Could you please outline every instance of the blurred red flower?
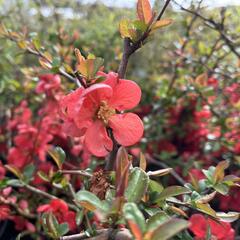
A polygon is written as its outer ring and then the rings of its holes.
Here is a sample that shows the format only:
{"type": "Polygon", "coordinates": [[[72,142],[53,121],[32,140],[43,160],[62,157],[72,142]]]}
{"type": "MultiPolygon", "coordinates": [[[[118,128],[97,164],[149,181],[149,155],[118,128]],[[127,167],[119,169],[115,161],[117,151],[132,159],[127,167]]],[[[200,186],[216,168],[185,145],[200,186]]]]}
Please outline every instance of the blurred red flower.
{"type": "Polygon", "coordinates": [[[219,223],[209,218],[205,218],[203,215],[199,214],[195,214],[191,216],[190,221],[191,225],[190,226],[190,230],[194,233],[195,237],[196,240],[205,240],[208,229],[209,226],[210,228],[213,239],[220,240],[234,240],[234,233],[235,235],[234,229],[232,229],[230,224],[225,222],[223,222],[219,223]]]}

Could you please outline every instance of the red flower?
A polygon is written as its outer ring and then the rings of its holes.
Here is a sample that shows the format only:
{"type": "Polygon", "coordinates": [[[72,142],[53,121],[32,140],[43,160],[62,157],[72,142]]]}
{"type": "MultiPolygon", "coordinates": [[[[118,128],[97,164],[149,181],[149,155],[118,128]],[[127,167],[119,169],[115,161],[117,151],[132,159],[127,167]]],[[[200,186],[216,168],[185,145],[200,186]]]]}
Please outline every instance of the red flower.
{"type": "Polygon", "coordinates": [[[5,220],[9,218],[11,210],[10,212],[10,210],[9,206],[4,204],[5,205],[0,205],[0,222],[3,220],[5,220]]]}
{"type": "Polygon", "coordinates": [[[60,88],[61,80],[59,76],[60,75],[46,74],[45,75],[41,75],[39,78],[40,80],[38,84],[37,83],[36,92],[39,93],[47,93],[47,94],[51,93],[52,90],[58,90],[60,88]]]}
{"type": "Polygon", "coordinates": [[[77,228],[75,218],[76,220],[76,213],[72,211],[70,211],[66,202],[60,199],[53,199],[55,200],[51,200],[50,204],[48,204],[42,205],[38,207],[37,212],[41,213],[44,212],[52,212],[59,222],[60,223],[68,222],[69,228],[72,231],[77,228]]]}
{"type": "Polygon", "coordinates": [[[218,240],[234,240],[234,233],[235,235],[234,229],[232,229],[230,224],[225,222],[223,222],[219,223],[209,218],[205,219],[203,215],[199,214],[195,214],[191,216],[190,220],[191,224],[190,229],[194,234],[197,237],[194,239],[203,240],[207,238],[205,238],[207,233],[208,227],[210,227],[212,236],[216,238],[218,240]]]}
{"type": "Polygon", "coordinates": [[[105,74],[106,79],[103,83],[94,85],[86,89],[81,88],[72,93],[64,98],[61,104],[64,111],[65,109],[65,116],[67,119],[66,123],[68,129],[75,129],[75,135],[85,135],[84,144],[90,153],[100,157],[105,156],[112,150],[113,144],[111,139],[107,133],[107,128],[111,128],[114,137],[118,143],[124,146],[129,146],[134,144],[140,140],[143,134],[143,124],[140,118],[136,114],[130,113],[120,113],[124,110],[128,110],[134,108],[139,103],[141,96],[141,90],[137,84],[132,81],[118,78],[117,74],[113,73],[105,74]]]}

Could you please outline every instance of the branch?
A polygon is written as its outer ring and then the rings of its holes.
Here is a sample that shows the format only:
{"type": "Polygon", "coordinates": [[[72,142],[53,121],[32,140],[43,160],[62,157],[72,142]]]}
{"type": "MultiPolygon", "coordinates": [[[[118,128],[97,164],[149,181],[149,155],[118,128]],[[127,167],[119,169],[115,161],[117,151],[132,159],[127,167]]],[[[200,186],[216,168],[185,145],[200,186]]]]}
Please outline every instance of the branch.
{"type": "Polygon", "coordinates": [[[79,175],[86,177],[92,177],[93,175],[85,171],[81,170],[61,170],[57,171],[63,174],[66,174],[79,175]]]}
{"type": "MultiPolygon", "coordinates": [[[[126,73],[128,63],[131,56],[134,53],[144,44],[144,42],[147,38],[151,30],[150,25],[143,34],[141,38],[136,42],[130,42],[132,41],[128,38],[124,38],[123,51],[122,59],[121,59],[118,70],[118,74],[119,78],[124,78],[124,77],[126,73]]],[[[106,167],[104,168],[108,171],[115,169],[114,168],[114,163],[115,161],[118,148],[118,145],[114,139],[112,135],[111,136],[114,144],[113,145],[113,150],[109,156],[107,160],[106,167]]],[[[167,0],[164,5],[161,11],[156,20],[160,20],[164,13],[167,7],[171,0],[167,0]]]]}
{"type": "MultiPolygon", "coordinates": [[[[124,78],[124,76],[125,76],[128,63],[130,56],[142,46],[144,42],[147,38],[150,32],[151,28],[148,27],[146,31],[144,32],[142,36],[137,42],[133,43],[129,38],[125,38],[124,40],[123,51],[123,55],[119,66],[118,71],[119,78],[124,78]]],[[[171,0],[167,0],[164,5],[161,11],[156,20],[157,21],[159,21],[162,17],[165,11],[171,0]]]]}
{"type": "MultiPolygon", "coordinates": [[[[43,191],[28,184],[24,183],[24,187],[30,191],[34,193],[42,196],[52,200],[55,199],[59,199],[59,198],[55,196],[43,191]]],[[[70,208],[74,210],[78,210],[78,206],[77,208],[75,205],[67,203],[69,207],[70,208]]]]}
{"type": "MultiPolygon", "coordinates": [[[[77,78],[75,78],[66,72],[60,67],[59,70],[59,74],[63,76],[69,80],[75,83],[76,83],[77,86],[80,87],[82,86],[79,82],[77,78]]],[[[44,60],[51,64],[53,63],[43,55],[45,54],[42,54],[42,53],[38,51],[34,51],[33,49],[29,48],[27,48],[27,52],[31,54],[39,57],[44,58],[44,60]]]]}
{"type": "Polygon", "coordinates": [[[194,15],[198,17],[204,21],[205,25],[206,25],[212,29],[218,32],[222,38],[222,39],[225,43],[235,55],[239,58],[240,58],[240,53],[236,50],[234,45],[232,41],[226,34],[223,30],[223,21],[225,20],[222,20],[222,23],[218,23],[213,20],[214,19],[207,18],[203,16],[197,12],[184,8],[183,6],[179,4],[174,0],[173,1],[174,3],[179,6],[181,10],[185,11],[194,15]]]}
{"type": "Polygon", "coordinates": [[[105,229],[97,230],[97,236],[89,238],[88,237],[85,233],[76,234],[72,235],[66,236],[61,237],[60,240],[81,240],[85,239],[92,240],[106,240],[110,239],[119,240],[130,240],[132,239],[132,235],[130,234],[129,230],[125,228],[123,229],[118,230],[110,228],[109,229],[105,229]]]}
{"type": "MultiPolygon", "coordinates": [[[[157,161],[154,157],[153,159],[148,153],[146,156],[146,158],[148,161],[149,162],[159,166],[163,168],[169,168],[169,166],[163,162],[158,159],[157,161]]],[[[184,186],[186,183],[184,179],[173,169],[172,169],[169,174],[171,174],[180,184],[184,186]]]]}
{"type": "Polygon", "coordinates": [[[14,208],[18,214],[24,217],[31,219],[35,219],[36,217],[36,215],[29,213],[25,211],[20,208],[19,207],[17,204],[7,200],[0,196],[0,203],[2,203],[10,206],[14,208]]]}

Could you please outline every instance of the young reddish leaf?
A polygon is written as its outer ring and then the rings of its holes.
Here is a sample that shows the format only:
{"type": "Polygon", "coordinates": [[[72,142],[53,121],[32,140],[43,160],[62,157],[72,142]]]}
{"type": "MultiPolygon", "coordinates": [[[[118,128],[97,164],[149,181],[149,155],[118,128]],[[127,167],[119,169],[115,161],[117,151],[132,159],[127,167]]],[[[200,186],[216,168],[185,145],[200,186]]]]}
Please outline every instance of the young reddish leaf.
{"type": "Polygon", "coordinates": [[[152,31],[155,30],[156,30],[163,27],[170,25],[173,21],[172,19],[161,19],[163,20],[156,21],[153,25],[151,29],[152,31]]]}
{"type": "Polygon", "coordinates": [[[146,170],[147,162],[145,157],[143,153],[141,151],[140,153],[140,168],[145,171],[146,170]]]}
{"type": "Polygon", "coordinates": [[[219,163],[217,164],[219,165],[217,165],[213,175],[213,181],[214,183],[218,183],[224,179],[224,170],[228,168],[229,166],[229,162],[227,161],[223,161],[219,163]]]}
{"type": "Polygon", "coordinates": [[[177,213],[177,214],[182,216],[188,218],[187,214],[181,209],[174,206],[170,206],[169,208],[175,213],[177,213]]]}
{"type": "Polygon", "coordinates": [[[189,172],[189,176],[191,180],[191,184],[192,184],[195,190],[199,190],[199,186],[198,179],[193,175],[189,172]]]}
{"type": "Polygon", "coordinates": [[[23,179],[23,175],[20,170],[16,167],[12,165],[5,165],[5,168],[16,176],[20,179],[23,179]]]}
{"type": "Polygon", "coordinates": [[[124,217],[128,223],[131,231],[136,239],[141,240],[144,232],[145,232],[146,226],[144,217],[141,211],[140,211],[135,203],[126,203],[123,207],[123,213],[124,217]]]}
{"type": "Polygon", "coordinates": [[[207,84],[208,77],[207,73],[204,73],[200,74],[200,75],[196,77],[195,82],[198,86],[206,86],[207,84]]]}
{"type": "Polygon", "coordinates": [[[142,235],[141,230],[138,225],[134,222],[130,220],[127,220],[127,222],[129,226],[130,230],[134,237],[134,239],[138,240],[142,240],[142,235]]]}
{"type": "Polygon", "coordinates": [[[77,61],[78,65],[79,64],[83,63],[81,62],[85,60],[85,59],[82,55],[79,49],[75,48],[74,50],[77,61]]]}
{"type": "Polygon", "coordinates": [[[45,69],[51,69],[52,67],[52,65],[45,59],[41,57],[38,59],[38,60],[41,66],[45,69]]]}
{"type": "Polygon", "coordinates": [[[117,184],[116,192],[116,196],[119,197],[123,196],[125,191],[128,184],[129,173],[129,169],[131,164],[132,163],[128,162],[123,171],[119,182],[117,184]]]}
{"type": "Polygon", "coordinates": [[[128,154],[125,148],[124,147],[120,147],[118,150],[116,160],[115,171],[116,169],[116,188],[121,179],[121,177],[123,173],[126,166],[130,162],[128,156],[128,154]]]}
{"type": "Polygon", "coordinates": [[[150,22],[153,16],[152,10],[151,7],[149,0],[138,0],[137,5],[137,14],[139,19],[147,24],[150,22]]]}

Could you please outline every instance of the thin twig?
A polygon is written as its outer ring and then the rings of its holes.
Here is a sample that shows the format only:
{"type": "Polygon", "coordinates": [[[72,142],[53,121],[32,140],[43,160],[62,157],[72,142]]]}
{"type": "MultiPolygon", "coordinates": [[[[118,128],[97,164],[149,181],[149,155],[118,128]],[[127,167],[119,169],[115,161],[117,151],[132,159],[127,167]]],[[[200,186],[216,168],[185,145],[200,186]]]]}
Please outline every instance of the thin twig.
{"type": "MultiPolygon", "coordinates": [[[[159,166],[163,168],[169,168],[169,166],[165,163],[152,157],[148,154],[147,153],[146,158],[150,164],[151,163],[152,163],[159,166]]],[[[169,174],[171,174],[180,184],[184,186],[186,183],[184,179],[173,169],[172,170],[169,174]]]]}
{"type": "Polygon", "coordinates": [[[64,174],[79,175],[86,177],[92,177],[93,175],[85,171],[81,170],[59,170],[60,173],[64,174]]]}
{"type": "Polygon", "coordinates": [[[17,204],[7,200],[0,196],[0,203],[2,203],[10,206],[13,207],[18,214],[29,219],[36,219],[37,216],[33,214],[27,212],[21,209],[17,204]]]}
{"type": "MultiPolygon", "coordinates": [[[[120,62],[118,70],[118,74],[119,78],[124,78],[125,75],[127,70],[127,66],[130,58],[132,54],[136,52],[139,48],[141,48],[147,38],[148,37],[151,30],[151,24],[150,24],[139,40],[135,42],[132,42],[129,38],[125,38],[124,40],[123,47],[123,53],[122,58],[120,62]]],[[[114,143],[113,147],[113,151],[111,153],[108,157],[105,169],[109,171],[114,169],[114,164],[116,157],[118,146],[116,142],[112,136],[113,143],[114,143]]],[[[165,3],[156,20],[157,21],[161,19],[165,11],[171,0],[167,0],[165,3]]]]}

